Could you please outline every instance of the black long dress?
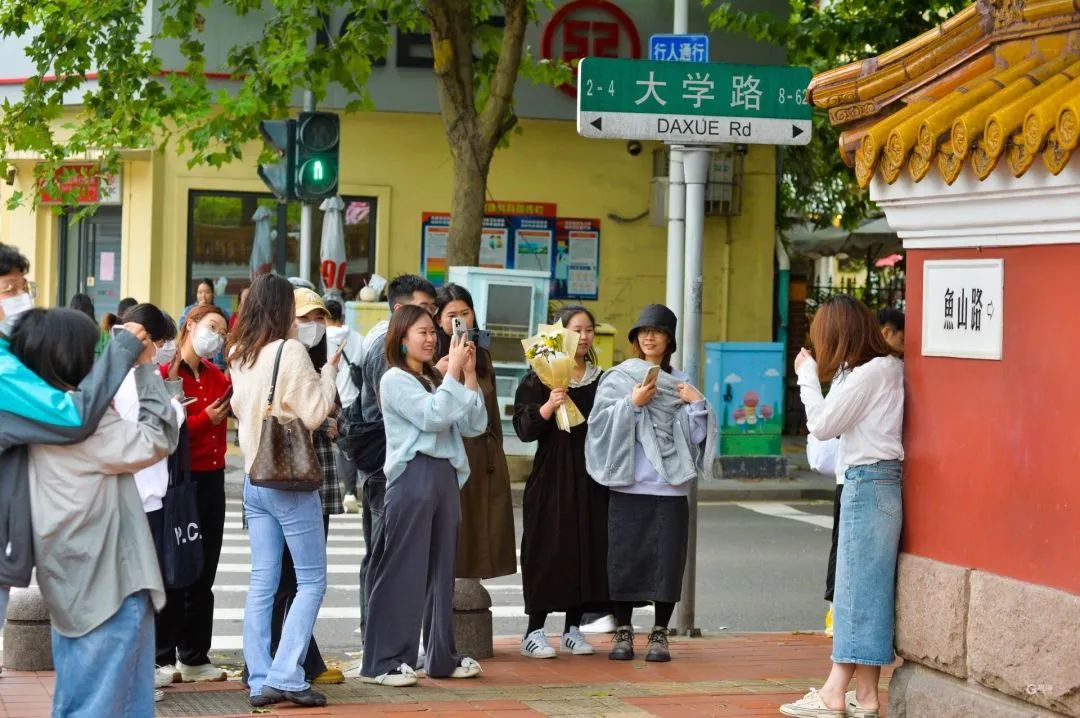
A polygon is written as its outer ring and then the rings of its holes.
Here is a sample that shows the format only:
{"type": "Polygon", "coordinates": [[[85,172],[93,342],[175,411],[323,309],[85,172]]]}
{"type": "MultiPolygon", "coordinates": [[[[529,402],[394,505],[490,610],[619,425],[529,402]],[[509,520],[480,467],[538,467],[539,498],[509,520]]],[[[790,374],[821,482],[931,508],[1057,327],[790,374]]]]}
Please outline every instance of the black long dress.
{"type": "MultiPolygon", "coordinates": [[[[586,470],[585,460],[586,424],[575,427],[568,433],[558,429],[555,418],[544,420],[539,409],[548,399],[550,391],[531,371],[523,380],[516,393],[514,425],[517,434],[522,441],[539,443],[523,499],[523,535],[520,553],[526,614],[561,612],[579,607],[589,610],[607,610],[609,599],[607,575],[608,490],[591,479],[586,470]]],[[[588,385],[569,389],[568,395],[587,418],[592,408],[599,379],[588,385]]]]}

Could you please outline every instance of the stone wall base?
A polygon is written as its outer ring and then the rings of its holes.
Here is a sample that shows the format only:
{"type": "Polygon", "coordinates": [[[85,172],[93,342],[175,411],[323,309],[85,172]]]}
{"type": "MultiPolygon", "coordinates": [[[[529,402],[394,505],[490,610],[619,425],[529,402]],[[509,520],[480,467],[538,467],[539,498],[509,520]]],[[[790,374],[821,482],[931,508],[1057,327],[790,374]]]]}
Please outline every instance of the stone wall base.
{"type": "Polygon", "coordinates": [[[990,718],[1061,718],[1062,714],[1015,699],[968,681],[961,680],[947,674],[913,663],[905,663],[895,671],[889,684],[888,718],[971,718],[976,716],[990,718]]]}

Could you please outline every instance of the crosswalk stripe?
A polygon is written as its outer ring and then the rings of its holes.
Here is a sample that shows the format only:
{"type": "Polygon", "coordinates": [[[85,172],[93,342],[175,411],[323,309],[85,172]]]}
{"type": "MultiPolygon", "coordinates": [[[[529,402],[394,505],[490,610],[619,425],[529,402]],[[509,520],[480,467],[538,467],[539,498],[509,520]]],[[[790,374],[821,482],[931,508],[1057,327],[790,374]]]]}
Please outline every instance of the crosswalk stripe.
{"type": "Polygon", "coordinates": [[[752,503],[739,503],[738,506],[747,510],[764,515],[792,520],[810,524],[827,529],[831,529],[833,525],[833,520],[831,516],[825,516],[807,513],[787,504],[768,502],[756,502],[752,503]]]}
{"type": "MultiPolygon", "coordinates": [[[[320,610],[319,619],[351,619],[360,620],[360,606],[343,606],[331,607],[323,606],[320,610]]],[[[516,618],[525,616],[524,605],[515,605],[513,606],[494,606],[490,608],[493,618],[516,618]]],[[[214,614],[215,620],[222,620],[241,621],[244,617],[244,608],[223,608],[215,610],[214,614]]],[[[651,605],[635,609],[635,613],[648,614],[654,614],[654,609],[651,605]]]]}

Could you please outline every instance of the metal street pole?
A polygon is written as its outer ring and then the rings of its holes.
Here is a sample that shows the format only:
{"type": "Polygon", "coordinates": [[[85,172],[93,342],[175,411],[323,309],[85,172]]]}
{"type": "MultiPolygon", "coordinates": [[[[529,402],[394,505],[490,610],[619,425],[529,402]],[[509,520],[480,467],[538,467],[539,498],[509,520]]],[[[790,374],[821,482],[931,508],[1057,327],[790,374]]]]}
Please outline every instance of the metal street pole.
{"type": "MultiPolygon", "coordinates": [[[[668,222],[666,284],[666,305],[677,315],[681,328],[683,316],[683,290],[684,278],[683,274],[685,199],[685,187],[683,183],[683,153],[681,147],[672,146],[669,151],[668,222]]],[[[674,0],[673,34],[684,34],[688,33],[688,10],[689,0],[674,0]]],[[[676,366],[682,366],[681,351],[672,358],[676,366]]],[[[680,348],[682,344],[681,337],[677,336],[675,341],[680,348]]]]}
{"type": "MultiPolygon", "coordinates": [[[[686,242],[684,279],[682,348],[683,368],[693,386],[701,387],[703,253],[705,205],[705,193],[711,149],[694,146],[684,152],[686,192],[686,242]]],[[[698,486],[696,478],[690,484],[687,558],[677,622],[684,635],[696,637],[702,634],[695,625],[696,601],[696,567],[698,500],[698,486]]]]}
{"type": "Polygon", "coordinates": [[[275,245],[275,252],[276,258],[275,265],[276,273],[281,276],[286,276],[287,270],[288,217],[287,219],[288,207],[287,202],[279,202],[277,206],[277,235],[275,245]]]}
{"type": "MultiPolygon", "coordinates": [[[[312,230],[314,206],[306,202],[302,202],[301,207],[299,267],[298,276],[307,281],[311,281],[311,270],[312,230]]],[[[303,111],[315,111],[316,107],[313,93],[309,90],[304,90],[303,111]]]]}

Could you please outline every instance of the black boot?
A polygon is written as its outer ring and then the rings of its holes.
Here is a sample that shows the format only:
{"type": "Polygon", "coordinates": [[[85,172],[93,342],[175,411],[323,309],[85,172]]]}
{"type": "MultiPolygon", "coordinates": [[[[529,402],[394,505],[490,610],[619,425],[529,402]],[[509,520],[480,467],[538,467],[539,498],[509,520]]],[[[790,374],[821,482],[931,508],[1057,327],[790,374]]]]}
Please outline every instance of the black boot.
{"type": "Polygon", "coordinates": [[[648,652],[645,660],[651,662],[669,662],[671,659],[669,648],[668,629],[661,627],[654,627],[649,637],[648,646],[648,652]]]}
{"type": "Polygon", "coordinates": [[[614,646],[609,655],[609,660],[626,661],[634,660],[634,635],[632,626],[619,626],[616,630],[613,639],[614,646]]]}

